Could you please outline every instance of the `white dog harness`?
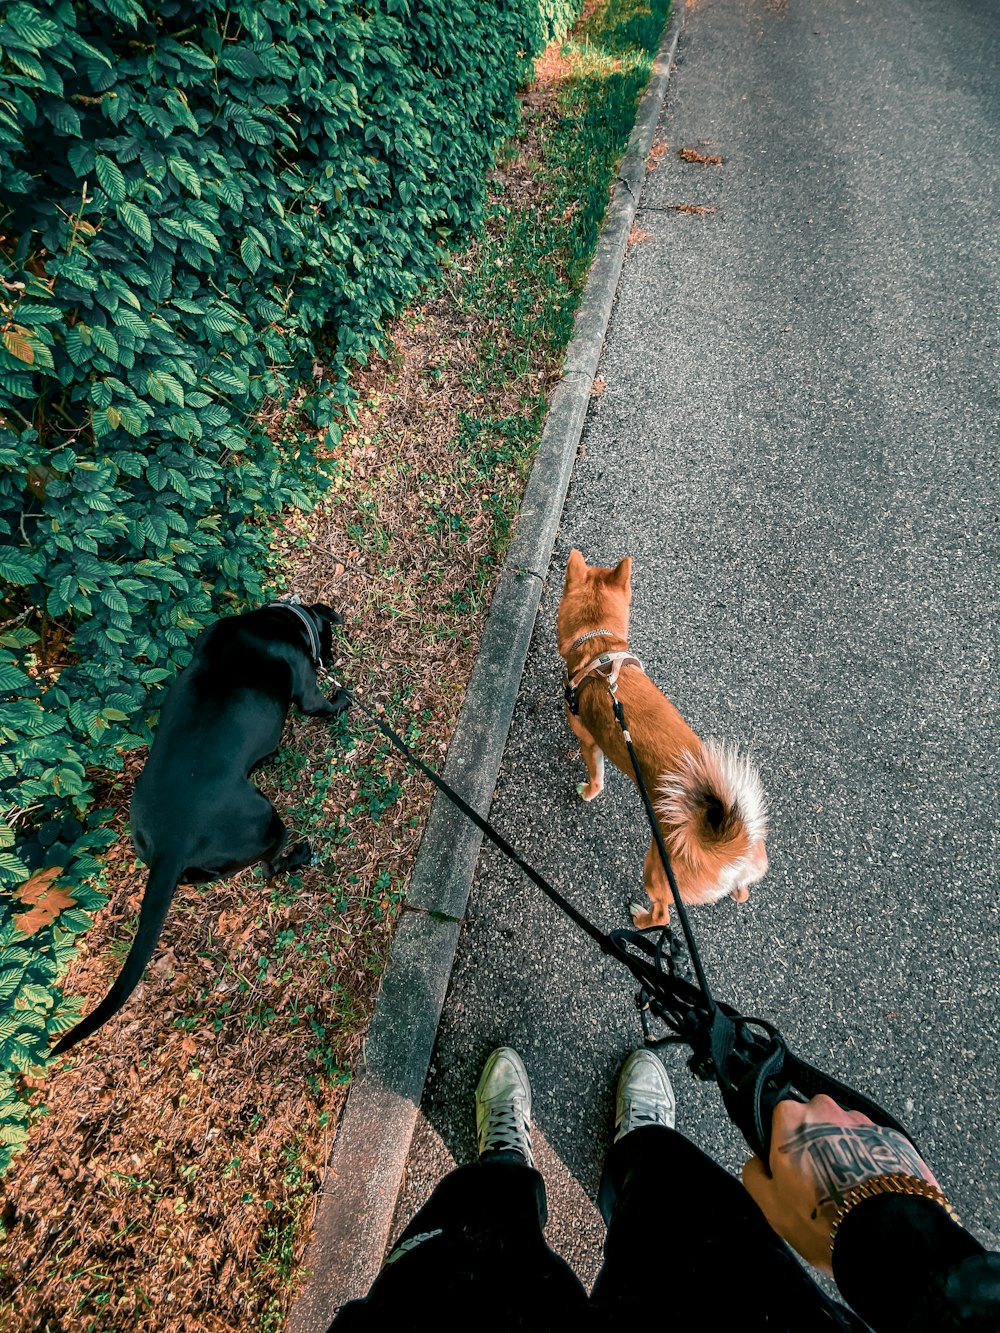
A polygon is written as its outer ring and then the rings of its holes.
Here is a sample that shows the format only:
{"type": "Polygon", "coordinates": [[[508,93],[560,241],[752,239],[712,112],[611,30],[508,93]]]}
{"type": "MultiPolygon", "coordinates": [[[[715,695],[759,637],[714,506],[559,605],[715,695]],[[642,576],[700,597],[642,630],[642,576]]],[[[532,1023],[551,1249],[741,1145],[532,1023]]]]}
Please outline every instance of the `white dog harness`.
{"type": "MultiPolygon", "coordinates": [[[[618,678],[624,666],[631,665],[637,667],[645,675],[643,664],[637,656],[626,649],[597,655],[580,667],[571,679],[567,674],[564,678],[564,696],[571,713],[577,716],[579,709],[578,689],[588,675],[600,675],[605,679],[612,697],[616,694],[618,678]]],[[[574,641],[568,652],[572,652],[587,640],[600,636],[614,637],[611,631],[599,629],[591,631],[574,641]]]]}

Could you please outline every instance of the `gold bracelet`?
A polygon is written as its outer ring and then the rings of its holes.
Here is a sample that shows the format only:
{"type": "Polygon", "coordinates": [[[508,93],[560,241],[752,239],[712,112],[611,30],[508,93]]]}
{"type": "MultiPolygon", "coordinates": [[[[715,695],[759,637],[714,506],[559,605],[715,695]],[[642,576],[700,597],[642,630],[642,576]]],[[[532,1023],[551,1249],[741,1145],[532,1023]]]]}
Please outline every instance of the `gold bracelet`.
{"type": "Polygon", "coordinates": [[[955,1222],[959,1223],[958,1214],[939,1188],[920,1177],[904,1173],[888,1173],[871,1177],[848,1190],[842,1197],[833,1218],[830,1239],[830,1248],[832,1253],[837,1232],[844,1218],[857,1203],[864,1199],[887,1193],[916,1196],[927,1198],[941,1206],[955,1222]]]}

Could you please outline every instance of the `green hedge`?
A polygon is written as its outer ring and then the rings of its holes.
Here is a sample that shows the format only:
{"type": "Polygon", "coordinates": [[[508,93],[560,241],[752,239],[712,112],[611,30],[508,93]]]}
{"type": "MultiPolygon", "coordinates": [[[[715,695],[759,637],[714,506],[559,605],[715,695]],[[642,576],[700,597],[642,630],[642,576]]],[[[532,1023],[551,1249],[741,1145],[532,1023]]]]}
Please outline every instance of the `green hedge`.
{"type": "MultiPolygon", "coordinates": [[[[147,741],[163,687],[187,658],[192,637],[221,610],[261,598],[268,575],[269,517],[286,505],[309,506],[327,480],[313,453],[316,438],[350,411],[349,370],[378,344],[383,320],[409,303],[442,254],[478,224],[494,148],[511,126],[527,61],[579,9],[579,0],[311,0],[224,4],[201,0],[0,0],[0,580],[0,791],[9,817],[0,827],[0,885],[15,886],[40,867],[65,866],[59,885],[77,904],[28,938],[17,928],[13,895],[0,904],[0,1070],[23,1071],[42,1063],[49,1038],[75,1019],[52,995],[77,935],[104,900],[93,883],[109,833],[92,801],[95,774],[121,768],[124,753],[147,741]],[[273,440],[264,425],[306,385],[304,411],[273,440]],[[317,356],[325,368],[318,388],[311,374],[317,356]]],[[[0,1074],[0,1161],[25,1138],[9,1079],[0,1074]]]]}

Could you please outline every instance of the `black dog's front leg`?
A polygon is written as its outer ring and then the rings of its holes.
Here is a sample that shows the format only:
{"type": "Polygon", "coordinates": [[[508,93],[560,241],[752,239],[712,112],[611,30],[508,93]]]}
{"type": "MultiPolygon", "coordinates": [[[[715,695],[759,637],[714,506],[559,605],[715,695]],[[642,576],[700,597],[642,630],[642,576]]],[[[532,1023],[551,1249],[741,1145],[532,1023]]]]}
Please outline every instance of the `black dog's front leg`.
{"type": "Polygon", "coordinates": [[[270,882],[275,876],[292,872],[311,865],[313,861],[313,854],[310,842],[306,840],[302,840],[294,845],[286,852],[272,860],[265,861],[262,866],[266,880],[270,882]]]}
{"type": "Polygon", "coordinates": [[[349,693],[340,687],[331,698],[327,699],[320,690],[316,682],[312,681],[304,685],[299,695],[293,701],[306,716],[316,716],[335,717],[348,708],[350,703],[349,693]]]}

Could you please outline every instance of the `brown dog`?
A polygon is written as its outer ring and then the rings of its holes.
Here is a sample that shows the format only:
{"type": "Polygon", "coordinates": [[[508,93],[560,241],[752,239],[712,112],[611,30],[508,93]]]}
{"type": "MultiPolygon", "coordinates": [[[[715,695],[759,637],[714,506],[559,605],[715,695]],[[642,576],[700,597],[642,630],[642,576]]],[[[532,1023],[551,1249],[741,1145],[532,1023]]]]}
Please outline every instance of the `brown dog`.
{"type": "MultiPolygon", "coordinates": [[[[590,780],[577,788],[584,801],[593,800],[603,788],[605,754],[624,773],[633,778],[632,764],[620,728],[613,714],[608,675],[617,666],[617,691],[645,782],[654,805],[682,898],[687,903],[711,903],[728,894],[739,902],[747,899],[749,885],[761,879],[769,868],[764,843],[767,830],[766,806],[759,775],[750,761],[715,741],[702,742],[643,671],[637,659],[596,661],[602,654],[627,654],[631,590],[631,557],[627,557],[613,569],[589,567],[578,549],[571,551],[557,621],[559,651],[566,664],[568,692],[578,706],[575,714],[567,700],[567,719],[579,742],[590,780]]],[[[636,925],[642,929],[668,923],[671,894],[654,838],[644,861],[644,885],[653,910],[630,909],[636,925]]]]}

